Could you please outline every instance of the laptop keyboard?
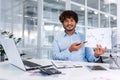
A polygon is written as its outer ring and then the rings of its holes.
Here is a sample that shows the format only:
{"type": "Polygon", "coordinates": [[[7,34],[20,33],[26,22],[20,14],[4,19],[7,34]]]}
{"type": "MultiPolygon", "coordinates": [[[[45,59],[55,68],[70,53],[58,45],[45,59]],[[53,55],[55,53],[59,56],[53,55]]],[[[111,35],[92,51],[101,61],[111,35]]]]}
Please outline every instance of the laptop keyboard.
{"type": "Polygon", "coordinates": [[[23,60],[24,65],[28,66],[29,67],[38,67],[36,66],[40,67],[41,65],[34,63],[29,61],[23,60]]]}

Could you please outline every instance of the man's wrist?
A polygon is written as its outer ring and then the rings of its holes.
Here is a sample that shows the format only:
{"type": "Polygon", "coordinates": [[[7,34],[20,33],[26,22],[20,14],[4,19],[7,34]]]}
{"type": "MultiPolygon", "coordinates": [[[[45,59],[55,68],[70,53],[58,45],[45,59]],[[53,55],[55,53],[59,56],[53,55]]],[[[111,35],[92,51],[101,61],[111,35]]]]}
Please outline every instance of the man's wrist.
{"type": "Polygon", "coordinates": [[[69,48],[69,51],[72,52],[71,48],[69,48]]]}
{"type": "Polygon", "coordinates": [[[94,55],[97,59],[99,56],[100,55],[94,54],[94,55]]]}

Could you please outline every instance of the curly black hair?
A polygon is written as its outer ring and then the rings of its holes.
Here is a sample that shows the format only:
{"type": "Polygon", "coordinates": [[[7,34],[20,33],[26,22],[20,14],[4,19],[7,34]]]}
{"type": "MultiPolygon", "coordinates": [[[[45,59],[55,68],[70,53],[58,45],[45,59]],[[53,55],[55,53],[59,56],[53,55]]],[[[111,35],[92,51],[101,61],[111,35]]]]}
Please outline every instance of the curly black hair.
{"type": "Polygon", "coordinates": [[[60,22],[63,23],[66,18],[73,18],[77,24],[78,20],[78,16],[77,13],[73,12],[75,11],[70,10],[66,10],[64,11],[63,11],[59,17],[60,22]]]}

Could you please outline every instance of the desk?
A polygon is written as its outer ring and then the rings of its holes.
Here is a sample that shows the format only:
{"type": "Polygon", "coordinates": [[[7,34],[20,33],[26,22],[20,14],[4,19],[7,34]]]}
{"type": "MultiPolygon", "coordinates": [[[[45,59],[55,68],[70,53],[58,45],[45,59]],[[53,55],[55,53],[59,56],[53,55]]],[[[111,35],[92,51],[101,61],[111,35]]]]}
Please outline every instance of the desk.
{"type": "Polygon", "coordinates": [[[23,71],[16,67],[15,67],[7,62],[6,60],[5,62],[1,62],[0,65],[0,80],[120,80],[119,75],[120,77],[120,70],[111,70],[107,67],[110,66],[108,64],[92,63],[78,63],[80,64],[84,67],[81,68],[72,68],[58,69],[63,72],[61,73],[63,74],[53,75],[48,75],[50,76],[39,74],[41,73],[35,73],[35,71],[23,71]],[[92,71],[87,68],[86,65],[100,65],[105,67],[106,68],[107,68],[107,71],[92,71]]]}

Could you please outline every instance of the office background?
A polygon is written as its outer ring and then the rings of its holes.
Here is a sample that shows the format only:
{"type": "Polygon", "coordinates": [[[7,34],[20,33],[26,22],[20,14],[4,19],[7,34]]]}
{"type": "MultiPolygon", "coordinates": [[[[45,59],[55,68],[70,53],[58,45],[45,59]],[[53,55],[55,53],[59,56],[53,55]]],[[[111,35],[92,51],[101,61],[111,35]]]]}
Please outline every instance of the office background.
{"type": "Polygon", "coordinates": [[[120,24],[119,21],[120,20],[118,16],[120,15],[119,8],[118,9],[120,2],[119,0],[0,0],[0,32],[7,31],[11,32],[13,33],[15,37],[21,37],[22,39],[22,41],[17,45],[21,53],[25,53],[26,54],[25,57],[45,58],[50,59],[51,59],[51,56],[52,42],[54,38],[54,35],[63,30],[61,23],[59,22],[59,18],[58,18],[61,12],[67,9],[69,9],[73,10],[78,13],[79,17],[79,21],[77,25],[77,30],[80,32],[85,34],[86,33],[86,29],[91,28],[106,28],[110,27],[112,30],[112,50],[119,51],[120,47],[120,40],[119,36],[120,32],[117,30],[120,30],[119,27],[120,24]]]}

